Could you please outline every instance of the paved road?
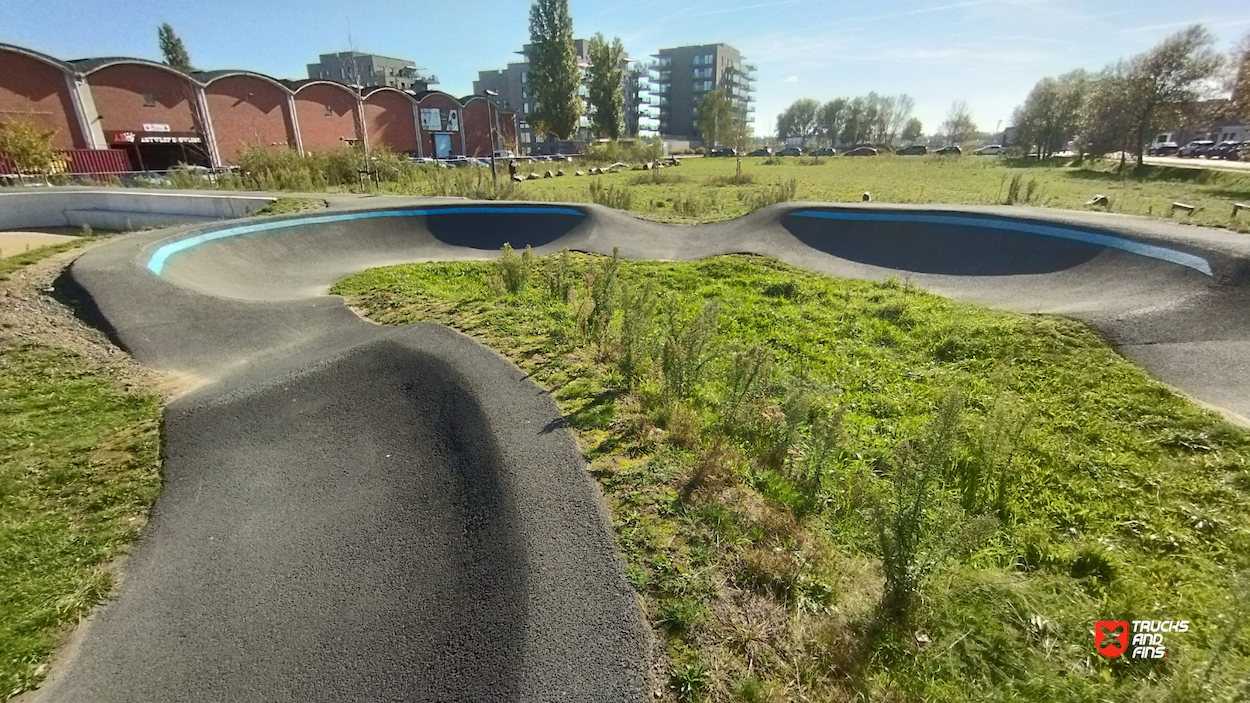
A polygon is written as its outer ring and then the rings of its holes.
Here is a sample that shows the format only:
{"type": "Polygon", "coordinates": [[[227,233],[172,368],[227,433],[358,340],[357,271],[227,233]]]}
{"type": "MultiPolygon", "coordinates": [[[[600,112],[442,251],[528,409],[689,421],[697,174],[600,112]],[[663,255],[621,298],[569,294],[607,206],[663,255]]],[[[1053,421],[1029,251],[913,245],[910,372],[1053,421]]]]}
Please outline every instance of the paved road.
{"type": "Polygon", "coordinates": [[[1250,416],[1250,306],[1245,295],[1250,246],[1242,235],[1118,216],[1007,208],[954,209],[801,203],[775,206],[731,222],[689,228],[644,222],[600,206],[375,200],[340,201],[336,210],[287,218],[140,234],[83,255],[62,284],[81,297],[115,339],[145,364],[203,379],[203,387],[169,406],[165,430],[165,490],[114,601],[98,613],[78,648],[55,672],[39,701],[637,701],[647,696],[645,641],[638,603],[625,579],[600,497],[553,402],[511,364],[464,337],[431,324],[388,329],[361,321],[327,290],[335,280],[367,267],[413,260],[491,257],[505,241],[543,253],[567,249],[680,261],[729,252],[756,252],[834,275],[872,279],[900,276],[946,295],[1022,311],[1067,313],[1096,325],[1129,356],[1166,381],[1231,413],[1250,416]]]}
{"type": "Polygon", "coordinates": [[[1147,164],[1187,168],[1196,168],[1250,173],[1250,162],[1244,161],[1228,161],[1216,159],[1170,157],[1157,157],[1145,156],[1142,161],[1147,164]]]}

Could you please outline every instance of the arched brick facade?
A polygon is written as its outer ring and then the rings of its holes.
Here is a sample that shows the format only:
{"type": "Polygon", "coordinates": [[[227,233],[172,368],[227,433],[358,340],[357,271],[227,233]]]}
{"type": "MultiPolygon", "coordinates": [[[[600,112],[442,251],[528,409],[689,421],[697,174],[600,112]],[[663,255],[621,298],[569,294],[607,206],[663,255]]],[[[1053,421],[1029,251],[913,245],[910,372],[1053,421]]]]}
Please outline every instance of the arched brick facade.
{"type": "Polygon", "coordinates": [[[469,98],[464,104],[463,128],[465,132],[466,150],[466,156],[487,157],[492,153],[492,136],[498,141],[498,135],[492,135],[492,123],[495,117],[495,108],[485,98],[469,98]]]}
{"type": "Polygon", "coordinates": [[[394,89],[374,89],[359,103],[356,91],[335,81],[279,82],[262,75],[240,70],[199,72],[189,75],[150,61],[126,58],[85,59],[65,62],[22,47],[0,44],[0,121],[22,117],[55,134],[55,146],[62,150],[115,148],[125,151],[134,170],[162,170],[183,162],[210,165],[233,164],[244,145],[299,147],[307,151],[335,149],[366,134],[370,144],[400,152],[417,150],[424,156],[437,156],[436,143],[446,145],[446,155],[490,155],[492,124],[497,124],[496,146],[515,149],[516,125],[514,113],[497,110],[481,96],[471,96],[464,102],[438,90],[422,93],[418,99],[394,89]],[[422,127],[421,108],[434,111],[422,127]]]}
{"type": "Polygon", "coordinates": [[[95,106],[101,117],[106,136],[111,142],[115,132],[142,131],[144,123],[168,125],[172,133],[189,133],[198,131],[194,105],[196,87],[191,79],[171,71],[144,64],[132,63],[120,63],[98,69],[86,77],[94,98],[95,106]]]}
{"type": "Polygon", "coordinates": [[[83,148],[87,146],[85,136],[81,134],[76,113],[67,82],[65,69],[31,56],[0,48],[0,122],[19,121],[29,122],[41,130],[54,132],[53,143],[59,149],[83,148]]]}
{"type": "Polygon", "coordinates": [[[449,134],[451,155],[464,155],[466,145],[463,139],[463,122],[462,107],[458,100],[447,94],[438,92],[430,92],[422,96],[418,101],[418,123],[421,127],[419,136],[422,154],[427,157],[437,156],[436,145],[436,134],[449,134]],[[442,118],[442,129],[427,129],[420,114],[421,109],[430,110],[438,109],[442,118]],[[455,112],[455,130],[450,129],[452,112],[455,112]]]}
{"type": "Polygon", "coordinates": [[[289,109],[289,92],[279,84],[256,75],[236,74],[212,79],[205,89],[205,97],[221,160],[233,164],[243,146],[271,147],[276,146],[296,147],[295,132],[289,109]]]}
{"type": "Polygon", "coordinates": [[[371,147],[384,146],[398,153],[417,149],[415,100],[408,95],[397,90],[381,89],[370,93],[364,100],[364,107],[368,140],[371,147]]]}
{"type": "Polygon", "coordinates": [[[304,150],[311,151],[332,149],[344,146],[344,139],[360,139],[357,132],[356,95],[345,86],[324,82],[313,82],[303,86],[295,92],[296,112],[304,150]]]}

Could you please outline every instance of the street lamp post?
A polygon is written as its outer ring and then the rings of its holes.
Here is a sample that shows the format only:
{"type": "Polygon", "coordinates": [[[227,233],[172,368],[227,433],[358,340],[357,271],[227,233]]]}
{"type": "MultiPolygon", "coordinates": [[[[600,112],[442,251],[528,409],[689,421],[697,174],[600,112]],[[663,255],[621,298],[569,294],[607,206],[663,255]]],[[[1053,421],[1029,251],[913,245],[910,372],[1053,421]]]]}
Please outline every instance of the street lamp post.
{"type": "MultiPolygon", "coordinates": [[[[497,151],[496,142],[495,123],[491,118],[491,111],[488,107],[488,128],[490,132],[491,140],[491,155],[490,159],[493,185],[497,187],[496,152],[497,151]]],[[[486,88],[485,92],[489,106],[493,106],[493,102],[489,97],[498,97],[498,92],[486,88]]]]}

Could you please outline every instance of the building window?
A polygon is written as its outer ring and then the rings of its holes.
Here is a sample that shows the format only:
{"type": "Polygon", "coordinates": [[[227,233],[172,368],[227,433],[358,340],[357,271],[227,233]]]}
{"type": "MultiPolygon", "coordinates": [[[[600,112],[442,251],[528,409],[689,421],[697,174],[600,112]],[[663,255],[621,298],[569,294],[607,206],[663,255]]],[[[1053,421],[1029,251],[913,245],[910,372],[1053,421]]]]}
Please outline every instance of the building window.
{"type": "Polygon", "coordinates": [[[531,104],[528,102],[524,102],[522,111],[527,114],[531,112],[531,104]]]}
{"type": "Polygon", "coordinates": [[[522,71],[521,74],[521,81],[523,84],[528,82],[528,71],[522,71]]]}
{"type": "Polygon", "coordinates": [[[143,105],[146,107],[152,107],[156,106],[156,99],[154,93],[143,93],[143,105]]]}
{"type": "Polygon", "coordinates": [[[327,104],[323,107],[325,107],[325,113],[324,111],[325,116],[333,116],[334,112],[331,105],[327,104]]]}
{"type": "Polygon", "coordinates": [[[703,64],[709,66],[713,64],[714,56],[709,54],[703,56],[703,64]]]}

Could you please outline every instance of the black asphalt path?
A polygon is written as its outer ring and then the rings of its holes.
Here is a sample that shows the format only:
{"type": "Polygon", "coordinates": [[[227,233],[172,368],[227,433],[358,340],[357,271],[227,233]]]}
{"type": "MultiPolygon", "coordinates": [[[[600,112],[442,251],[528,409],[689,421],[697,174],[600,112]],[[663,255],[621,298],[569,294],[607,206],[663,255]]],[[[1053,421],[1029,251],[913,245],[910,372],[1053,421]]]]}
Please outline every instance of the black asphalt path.
{"type": "Polygon", "coordinates": [[[733,252],[755,252],[833,275],[872,279],[899,277],[946,295],[1025,312],[1059,312],[1088,321],[1159,378],[1231,414],[1250,417],[1250,315],[1245,284],[1250,248],[1241,235],[1124,217],[1006,208],[953,209],[785,204],[717,225],[682,227],[645,222],[599,206],[420,201],[391,198],[348,202],[331,211],[272,220],[292,225],[219,239],[171,254],[156,275],[148,265],[165,246],[234,224],[135,235],[81,256],[60,283],[120,344],[148,366],[202,379],[204,385],[169,406],[164,432],[165,489],[112,602],[100,610],[36,698],[41,701],[636,701],[647,697],[647,647],[639,604],[625,577],[602,501],[552,400],[506,360],[461,335],[428,323],[389,329],[361,321],[327,290],[336,280],[371,266],[421,260],[490,257],[504,241],[544,253],[568,249],[638,258],[682,260],[733,252]],[[327,221],[327,215],[412,208],[487,207],[496,211],[327,221]],[[1107,238],[1205,262],[1206,270],[1102,245],[1107,238]],[[797,214],[811,212],[893,214],[896,222],[827,220],[797,214]],[[1062,228],[1079,236],[1058,238],[1013,231],[1020,223],[1062,228]],[[977,227],[918,222],[915,217],[979,217],[977,227]]]}

